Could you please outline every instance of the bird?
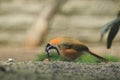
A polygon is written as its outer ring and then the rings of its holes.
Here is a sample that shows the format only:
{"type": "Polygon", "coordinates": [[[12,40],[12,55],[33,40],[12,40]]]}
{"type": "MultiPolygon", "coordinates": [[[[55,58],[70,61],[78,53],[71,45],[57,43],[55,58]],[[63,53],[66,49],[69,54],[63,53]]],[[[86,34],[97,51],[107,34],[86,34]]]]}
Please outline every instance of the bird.
{"type": "Polygon", "coordinates": [[[89,50],[89,48],[82,42],[76,39],[75,39],[68,37],[58,37],[56,38],[55,38],[49,41],[46,45],[45,50],[47,53],[47,61],[50,60],[50,50],[55,49],[57,52],[57,54],[64,58],[66,60],[73,61],[78,58],[82,55],[86,53],[86,52],[92,55],[105,62],[106,63],[110,62],[106,59],[96,54],[89,50]]]}

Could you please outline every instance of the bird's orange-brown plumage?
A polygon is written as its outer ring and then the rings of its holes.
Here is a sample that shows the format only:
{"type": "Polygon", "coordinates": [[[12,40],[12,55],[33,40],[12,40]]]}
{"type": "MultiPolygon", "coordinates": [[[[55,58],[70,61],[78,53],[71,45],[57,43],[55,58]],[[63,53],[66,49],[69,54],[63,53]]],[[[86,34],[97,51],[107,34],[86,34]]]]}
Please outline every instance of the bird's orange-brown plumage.
{"type": "Polygon", "coordinates": [[[60,37],[52,39],[49,43],[55,45],[57,45],[63,43],[73,43],[76,44],[74,43],[79,44],[84,44],[78,40],[73,39],[69,37],[60,37]]]}
{"type": "Polygon", "coordinates": [[[84,54],[84,52],[90,53],[92,55],[98,58],[107,62],[108,62],[108,60],[90,51],[88,47],[78,40],[67,37],[57,37],[59,38],[55,38],[50,41],[49,44],[54,46],[58,48],[56,49],[60,49],[57,51],[60,51],[60,55],[66,59],[69,60],[74,60],[83,54],[84,54]]]}
{"type": "Polygon", "coordinates": [[[74,60],[80,56],[80,54],[74,49],[61,49],[61,54],[64,58],[65,56],[65,59],[70,60],[74,60]]]}

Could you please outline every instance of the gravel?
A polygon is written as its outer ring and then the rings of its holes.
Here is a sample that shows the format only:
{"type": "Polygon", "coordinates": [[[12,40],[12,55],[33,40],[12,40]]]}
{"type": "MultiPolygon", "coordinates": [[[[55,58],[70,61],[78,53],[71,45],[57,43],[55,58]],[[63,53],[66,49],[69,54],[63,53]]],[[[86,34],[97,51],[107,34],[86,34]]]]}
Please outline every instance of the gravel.
{"type": "Polygon", "coordinates": [[[75,63],[71,62],[35,62],[29,61],[31,62],[16,62],[12,63],[4,62],[0,62],[0,80],[120,80],[120,62],[116,63],[112,63],[104,64],[106,63],[92,64],[75,63]]]}

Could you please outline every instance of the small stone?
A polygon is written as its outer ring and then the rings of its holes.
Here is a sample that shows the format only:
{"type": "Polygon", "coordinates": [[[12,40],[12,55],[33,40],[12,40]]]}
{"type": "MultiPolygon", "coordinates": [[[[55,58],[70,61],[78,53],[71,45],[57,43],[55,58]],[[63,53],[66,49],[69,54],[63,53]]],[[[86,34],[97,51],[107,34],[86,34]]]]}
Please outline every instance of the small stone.
{"type": "Polygon", "coordinates": [[[8,61],[8,63],[13,63],[15,61],[11,58],[9,58],[8,61]]]}
{"type": "Polygon", "coordinates": [[[50,62],[50,59],[47,58],[43,61],[46,62],[50,62]]]}

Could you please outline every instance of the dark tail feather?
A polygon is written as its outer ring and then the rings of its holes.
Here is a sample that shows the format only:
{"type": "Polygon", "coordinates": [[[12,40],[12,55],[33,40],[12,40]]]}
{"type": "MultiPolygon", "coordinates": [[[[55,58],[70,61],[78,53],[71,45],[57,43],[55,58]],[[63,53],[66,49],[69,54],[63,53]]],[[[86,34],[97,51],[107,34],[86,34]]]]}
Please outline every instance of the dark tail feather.
{"type": "Polygon", "coordinates": [[[101,56],[98,55],[90,51],[89,52],[90,54],[94,56],[103,61],[106,63],[110,62],[109,61],[109,60],[106,59],[101,56]]]}
{"type": "MultiPolygon", "coordinates": [[[[112,42],[119,30],[119,27],[120,27],[120,21],[118,23],[114,24],[114,26],[113,25],[110,31],[107,39],[107,48],[109,49],[109,48],[111,48],[112,42]]],[[[119,19],[120,20],[120,19],[119,19]]]]}

